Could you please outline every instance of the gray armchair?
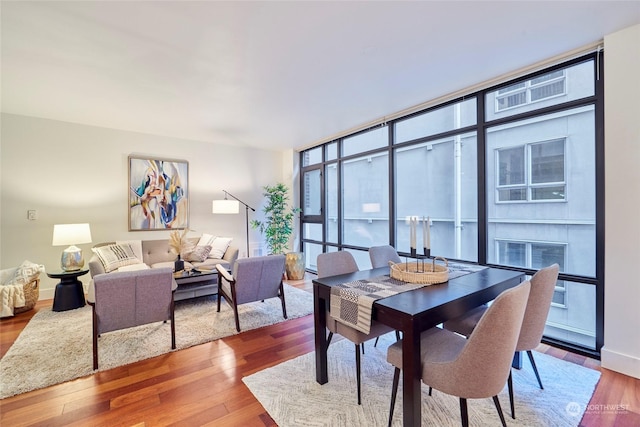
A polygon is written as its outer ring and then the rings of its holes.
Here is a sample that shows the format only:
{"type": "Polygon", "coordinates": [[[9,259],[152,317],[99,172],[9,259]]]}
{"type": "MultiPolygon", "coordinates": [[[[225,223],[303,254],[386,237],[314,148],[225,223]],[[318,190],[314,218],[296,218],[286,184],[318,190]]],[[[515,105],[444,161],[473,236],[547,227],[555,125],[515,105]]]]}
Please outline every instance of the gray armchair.
{"type": "Polygon", "coordinates": [[[259,257],[237,259],[235,263],[231,274],[221,265],[216,266],[219,274],[217,311],[220,312],[222,296],[233,308],[237,332],[241,332],[238,313],[238,305],[277,297],[281,300],[284,319],[287,319],[284,291],[282,279],[285,265],[285,255],[271,255],[259,257]]]}
{"type": "Polygon", "coordinates": [[[171,334],[171,348],[176,349],[175,337],[174,308],[173,292],[177,287],[171,268],[160,268],[130,272],[119,272],[99,274],[94,277],[87,298],[93,313],[93,370],[98,369],[98,337],[104,333],[128,328],[145,324],[170,320],[171,334]]]}

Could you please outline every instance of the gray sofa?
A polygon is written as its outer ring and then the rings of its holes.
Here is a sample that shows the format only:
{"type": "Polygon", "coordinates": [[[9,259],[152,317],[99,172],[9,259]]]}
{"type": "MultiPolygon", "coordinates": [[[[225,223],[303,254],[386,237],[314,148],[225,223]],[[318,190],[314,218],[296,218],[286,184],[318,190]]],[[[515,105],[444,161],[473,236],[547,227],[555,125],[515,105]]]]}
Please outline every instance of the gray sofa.
{"type": "MultiPolygon", "coordinates": [[[[171,250],[169,244],[169,239],[162,240],[141,240],[142,263],[146,265],[141,268],[165,268],[169,267],[173,269],[176,256],[171,250]]],[[[222,258],[208,258],[201,262],[194,262],[184,261],[185,269],[216,270],[216,265],[220,264],[225,267],[231,270],[238,257],[239,252],[238,248],[230,245],[226,250],[222,258]]],[[[179,300],[217,293],[217,286],[212,286],[212,280],[217,282],[217,277],[215,274],[210,280],[197,283],[191,282],[183,286],[179,284],[174,296],[175,301],[179,300]]],[[[89,269],[92,278],[100,274],[106,273],[103,263],[98,256],[94,253],[89,262],[89,269]]],[[[96,245],[97,247],[115,244],[117,242],[109,242],[96,245]]],[[[136,265],[125,267],[127,271],[137,270],[136,265]]],[[[195,245],[200,238],[189,238],[188,240],[195,245]]],[[[93,285],[93,280],[90,284],[90,293],[91,293],[93,285]]]]}

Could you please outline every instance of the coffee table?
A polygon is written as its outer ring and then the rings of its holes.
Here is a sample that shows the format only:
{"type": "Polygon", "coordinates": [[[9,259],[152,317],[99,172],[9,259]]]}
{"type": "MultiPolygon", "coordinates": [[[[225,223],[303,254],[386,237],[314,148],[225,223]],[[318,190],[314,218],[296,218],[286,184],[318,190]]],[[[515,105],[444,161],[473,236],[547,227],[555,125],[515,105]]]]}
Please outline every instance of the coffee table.
{"type": "Polygon", "coordinates": [[[174,274],[174,278],[178,286],[178,287],[174,293],[174,300],[177,301],[207,295],[216,294],[218,287],[218,277],[217,270],[203,270],[192,269],[176,272],[174,274]]]}

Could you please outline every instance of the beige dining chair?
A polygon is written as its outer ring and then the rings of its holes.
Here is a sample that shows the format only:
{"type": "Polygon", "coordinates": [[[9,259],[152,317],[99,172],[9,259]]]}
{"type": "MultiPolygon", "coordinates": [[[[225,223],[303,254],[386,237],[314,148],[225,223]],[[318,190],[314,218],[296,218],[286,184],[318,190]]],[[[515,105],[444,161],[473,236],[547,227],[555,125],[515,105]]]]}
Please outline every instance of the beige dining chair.
{"type": "MultiPolygon", "coordinates": [[[[559,272],[559,264],[554,264],[540,270],[534,274],[530,280],[531,284],[531,291],[529,296],[522,326],[515,351],[526,351],[541,389],[544,389],[534,358],[532,351],[540,344],[543,334],[559,272]]],[[[460,317],[451,320],[444,323],[445,329],[467,336],[471,334],[482,316],[487,309],[487,306],[481,306],[460,317]]],[[[515,420],[515,409],[513,393],[512,377],[510,372],[508,381],[511,415],[515,420]]]]}
{"type": "Polygon", "coordinates": [[[378,246],[370,247],[368,253],[369,251],[370,260],[373,268],[388,267],[390,261],[394,263],[400,263],[401,260],[396,250],[393,246],[389,245],[378,246]]]}
{"type": "MultiPolygon", "coordinates": [[[[327,338],[327,346],[329,346],[334,333],[338,334],[342,336],[355,344],[356,368],[357,390],[357,401],[360,406],[361,403],[361,361],[360,348],[364,355],[364,342],[395,330],[374,320],[371,326],[370,333],[366,334],[356,329],[337,321],[330,316],[328,311],[326,317],[326,323],[329,330],[329,334],[327,338]]],[[[317,274],[319,278],[351,273],[358,271],[359,269],[356,262],[351,253],[344,251],[338,251],[336,252],[322,253],[317,256],[317,274]]]]}
{"type": "MultiPolygon", "coordinates": [[[[503,389],[509,375],[512,359],[522,322],[530,289],[530,281],[525,281],[517,286],[501,293],[487,310],[468,339],[447,329],[433,328],[428,330],[421,335],[422,381],[429,386],[448,394],[459,397],[462,425],[468,427],[467,399],[474,399],[492,397],[503,426],[507,426],[497,394],[503,389]]],[[[387,360],[395,367],[389,419],[389,426],[391,425],[402,364],[402,340],[390,346],[387,353],[387,360]]]]}

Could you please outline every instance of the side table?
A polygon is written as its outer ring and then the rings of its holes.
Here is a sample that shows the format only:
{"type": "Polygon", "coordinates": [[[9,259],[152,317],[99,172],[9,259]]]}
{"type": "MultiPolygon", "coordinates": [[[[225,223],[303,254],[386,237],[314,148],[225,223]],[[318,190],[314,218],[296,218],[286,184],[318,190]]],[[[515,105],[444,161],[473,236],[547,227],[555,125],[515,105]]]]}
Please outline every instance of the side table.
{"type": "Polygon", "coordinates": [[[57,312],[79,308],[85,306],[85,301],[84,290],[81,281],[77,278],[88,273],[89,269],[81,269],[81,270],[62,272],[46,273],[48,277],[61,280],[56,286],[52,310],[57,312]]]}

